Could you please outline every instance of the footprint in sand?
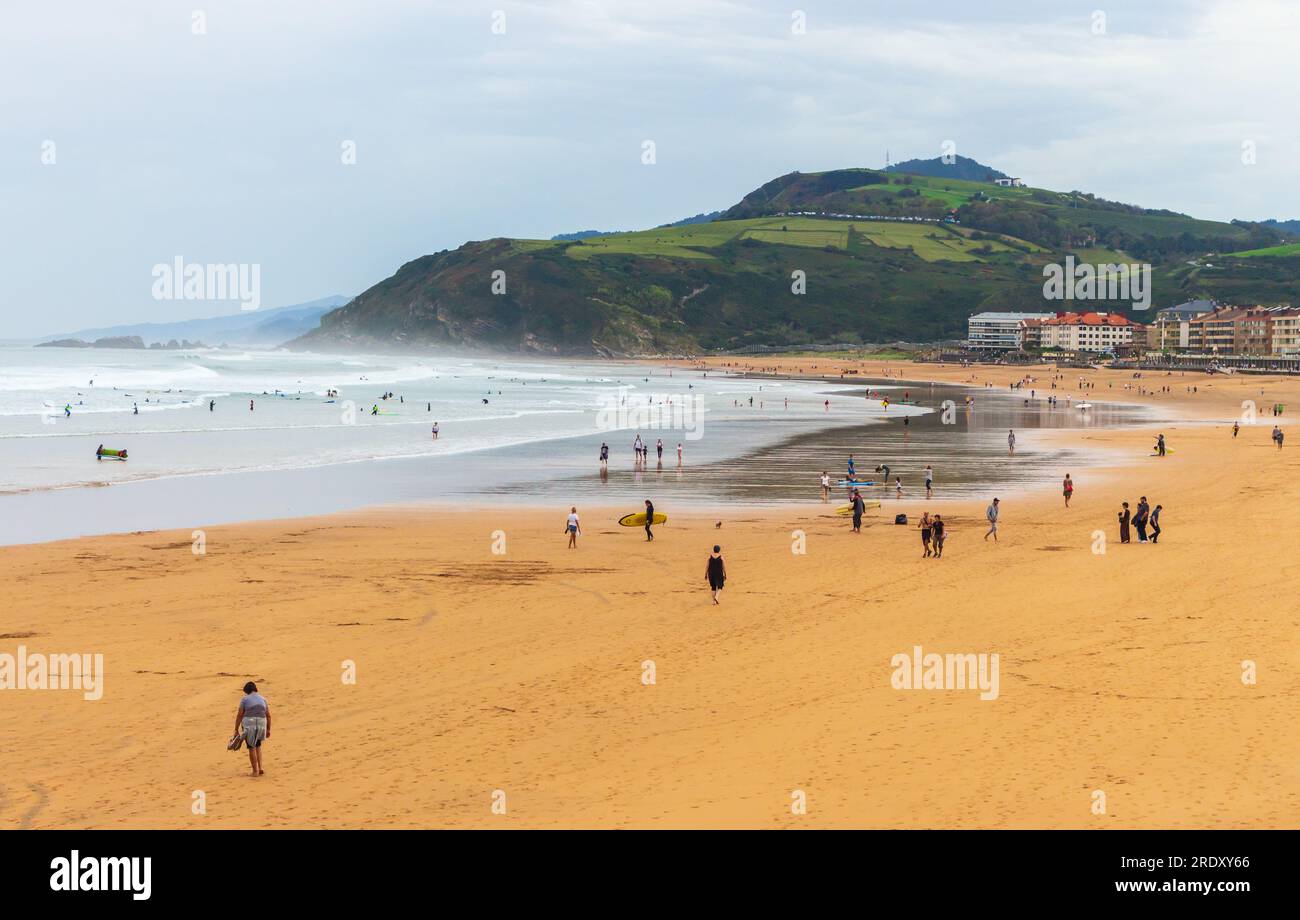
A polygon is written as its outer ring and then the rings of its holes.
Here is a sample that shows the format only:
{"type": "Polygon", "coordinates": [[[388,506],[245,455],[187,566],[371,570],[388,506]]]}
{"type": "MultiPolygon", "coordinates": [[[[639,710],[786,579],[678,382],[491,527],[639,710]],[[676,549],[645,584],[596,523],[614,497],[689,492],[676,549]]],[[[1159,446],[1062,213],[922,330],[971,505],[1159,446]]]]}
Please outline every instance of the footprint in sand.
{"type": "Polygon", "coordinates": [[[49,799],[48,792],[42,785],[28,783],[28,789],[37,796],[37,803],[25,813],[20,820],[19,829],[25,830],[32,828],[32,823],[37,814],[45,807],[49,799]]]}

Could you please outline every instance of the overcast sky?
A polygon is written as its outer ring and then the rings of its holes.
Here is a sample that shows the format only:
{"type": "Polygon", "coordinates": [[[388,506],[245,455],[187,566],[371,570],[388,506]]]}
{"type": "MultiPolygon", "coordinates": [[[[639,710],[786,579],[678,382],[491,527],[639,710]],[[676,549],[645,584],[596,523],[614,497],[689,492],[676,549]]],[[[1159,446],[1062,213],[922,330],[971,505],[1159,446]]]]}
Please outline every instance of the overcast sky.
{"type": "Polygon", "coordinates": [[[263,308],[362,291],[417,256],[491,236],[545,237],[573,230],[642,228],[729,205],[776,175],[825,169],[939,155],[943,145],[1035,184],[1220,219],[1300,218],[1300,3],[1293,0],[1167,0],[1058,2],[658,0],[615,2],[232,0],[6,3],[0,19],[0,339],[131,321],[163,321],[239,311],[237,305],[154,300],[152,266],[173,261],[259,264],[263,308]],[[655,165],[641,163],[644,140],[656,143],[655,165]],[[344,142],[355,143],[356,165],[342,163],[344,142]],[[492,31],[496,10],[504,11],[504,35],[492,31]],[[1243,164],[1244,142],[1254,144],[1255,163],[1243,164]],[[195,9],[205,15],[206,33],[196,34],[195,9]],[[793,27],[797,10],[807,17],[802,35],[793,27]]]}

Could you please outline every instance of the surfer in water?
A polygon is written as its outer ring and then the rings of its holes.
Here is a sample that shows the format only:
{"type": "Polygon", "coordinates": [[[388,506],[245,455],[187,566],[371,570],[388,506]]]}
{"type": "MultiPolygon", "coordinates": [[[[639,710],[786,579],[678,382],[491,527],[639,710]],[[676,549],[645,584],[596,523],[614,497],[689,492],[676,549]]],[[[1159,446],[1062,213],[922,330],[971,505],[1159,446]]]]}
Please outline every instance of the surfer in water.
{"type": "Polygon", "coordinates": [[[850,454],[847,463],[847,479],[851,481],[856,479],[854,458],[852,454],[850,454]]]}
{"type": "Polygon", "coordinates": [[[602,442],[599,455],[599,461],[602,469],[607,468],[608,463],[609,449],[607,443],[602,442]]]}
{"type": "Polygon", "coordinates": [[[439,423],[435,422],[432,427],[432,439],[437,440],[439,436],[439,423]]]}
{"type": "Polygon", "coordinates": [[[712,591],[712,600],[714,605],[719,605],[718,594],[723,588],[726,577],[725,563],[721,555],[720,545],[714,545],[712,552],[707,562],[705,577],[712,591]]]}

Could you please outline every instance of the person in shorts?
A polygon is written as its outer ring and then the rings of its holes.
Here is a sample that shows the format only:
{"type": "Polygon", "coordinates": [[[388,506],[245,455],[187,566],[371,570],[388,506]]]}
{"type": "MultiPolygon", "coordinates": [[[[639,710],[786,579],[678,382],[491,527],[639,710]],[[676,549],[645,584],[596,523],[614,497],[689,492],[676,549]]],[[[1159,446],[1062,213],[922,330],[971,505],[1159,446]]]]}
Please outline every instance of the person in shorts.
{"type": "Polygon", "coordinates": [[[568,548],[576,548],[576,538],[580,535],[579,515],[576,510],[576,506],[573,506],[568,516],[565,530],[569,537],[568,544],[568,548]]]}
{"type": "Polygon", "coordinates": [[[249,681],[243,687],[244,695],[240,702],[235,721],[235,733],[242,731],[249,755],[252,775],[259,776],[264,773],[261,748],[263,741],[269,738],[271,725],[269,706],[266,700],[258,691],[255,682],[249,681]]]}

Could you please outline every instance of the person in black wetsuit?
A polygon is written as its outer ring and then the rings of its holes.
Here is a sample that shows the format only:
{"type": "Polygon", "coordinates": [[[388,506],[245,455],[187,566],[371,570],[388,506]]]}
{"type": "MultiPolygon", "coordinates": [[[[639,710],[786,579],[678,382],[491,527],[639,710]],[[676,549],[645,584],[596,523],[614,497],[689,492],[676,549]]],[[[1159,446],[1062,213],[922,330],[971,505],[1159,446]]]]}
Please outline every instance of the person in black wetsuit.
{"type": "Polygon", "coordinates": [[[726,579],[726,570],[719,545],[714,545],[713,550],[707,562],[705,576],[711,588],[713,604],[719,605],[718,592],[722,590],[726,579]]]}
{"type": "Polygon", "coordinates": [[[647,499],[645,502],[645,511],[646,519],[644,524],[647,540],[652,542],[653,538],[652,528],[654,513],[654,507],[651,501],[647,499]]]}

